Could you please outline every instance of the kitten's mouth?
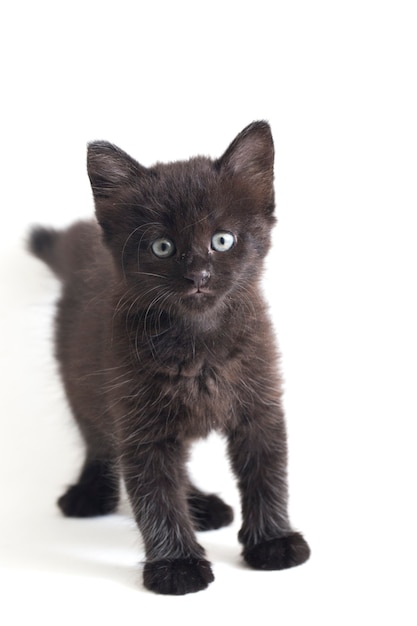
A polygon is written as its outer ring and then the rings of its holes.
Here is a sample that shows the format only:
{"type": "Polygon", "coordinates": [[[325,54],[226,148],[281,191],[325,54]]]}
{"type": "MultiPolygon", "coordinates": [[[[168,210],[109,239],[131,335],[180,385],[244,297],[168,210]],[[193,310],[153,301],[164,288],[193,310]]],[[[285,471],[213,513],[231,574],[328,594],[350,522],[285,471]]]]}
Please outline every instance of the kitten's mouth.
{"type": "Polygon", "coordinates": [[[187,291],[186,295],[189,296],[200,297],[207,294],[212,294],[212,292],[210,289],[203,287],[199,287],[201,288],[193,288],[188,291],[187,291]]]}
{"type": "Polygon", "coordinates": [[[210,308],[215,304],[217,300],[214,296],[215,296],[214,291],[204,287],[197,288],[191,288],[184,293],[183,298],[183,303],[186,308],[196,309],[198,310],[210,308]]]}

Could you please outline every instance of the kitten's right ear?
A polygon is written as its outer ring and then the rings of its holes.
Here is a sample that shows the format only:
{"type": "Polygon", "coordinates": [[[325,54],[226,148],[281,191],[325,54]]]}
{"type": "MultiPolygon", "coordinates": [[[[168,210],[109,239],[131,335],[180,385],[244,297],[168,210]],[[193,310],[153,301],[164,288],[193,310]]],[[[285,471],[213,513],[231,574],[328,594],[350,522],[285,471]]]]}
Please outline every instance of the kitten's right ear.
{"type": "Polygon", "coordinates": [[[235,138],[221,158],[217,160],[216,165],[219,171],[232,178],[248,185],[257,200],[255,204],[270,216],[274,210],[274,146],[270,126],[266,121],[258,121],[249,125],[235,138]]]}
{"type": "Polygon", "coordinates": [[[125,187],[145,174],[147,170],[125,152],[116,146],[106,141],[95,141],[88,144],[87,161],[87,170],[95,200],[108,199],[125,187]]]}
{"type": "Polygon", "coordinates": [[[244,129],[234,140],[223,155],[217,162],[217,166],[231,174],[240,174],[257,182],[262,182],[267,185],[273,182],[274,148],[270,125],[265,121],[258,121],[251,124],[244,129]]]}

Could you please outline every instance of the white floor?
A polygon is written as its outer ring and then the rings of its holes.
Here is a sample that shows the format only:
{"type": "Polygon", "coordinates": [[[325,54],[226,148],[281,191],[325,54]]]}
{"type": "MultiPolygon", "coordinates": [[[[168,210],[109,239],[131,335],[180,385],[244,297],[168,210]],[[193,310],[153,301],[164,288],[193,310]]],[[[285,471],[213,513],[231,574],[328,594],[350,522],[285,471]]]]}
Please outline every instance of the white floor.
{"type": "MultiPolygon", "coordinates": [[[[209,3],[155,3],[144,8],[138,2],[73,3],[67,12],[47,0],[25,1],[1,8],[2,108],[1,114],[0,259],[0,623],[9,626],[162,623],[189,625],[212,623],[302,625],[416,625],[416,440],[417,318],[416,293],[417,159],[416,13],[413,2],[305,2],[209,3]],[[125,503],[118,514],[103,519],[69,520],[60,516],[54,501],[77,474],[82,452],[60,386],[52,354],[52,315],[59,287],[44,267],[24,252],[22,241],[31,223],[60,225],[93,213],[85,166],[85,143],[100,138],[116,142],[148,166],[156,160],[183,158],[199,152],[219,156],[238,132],[253,119],[269,118],[276,143],[277,210],[279,221],[266,274],[265,289],[283,355],[290,454],[291,516],[312,547],[312,557],[306,565],[284,572],[254,572],[242,565],[237,539],[238,515],[233,527],[199,536],[214,566],[216,580],[205,592],[177,598],[157,596],[143,589],[141,579],[142,544],[125,503]]],[[[196,448],[191,467],[200,486],[221,494],[238,510],[238,498],[219,439],[212,439],[196,448]]]]}

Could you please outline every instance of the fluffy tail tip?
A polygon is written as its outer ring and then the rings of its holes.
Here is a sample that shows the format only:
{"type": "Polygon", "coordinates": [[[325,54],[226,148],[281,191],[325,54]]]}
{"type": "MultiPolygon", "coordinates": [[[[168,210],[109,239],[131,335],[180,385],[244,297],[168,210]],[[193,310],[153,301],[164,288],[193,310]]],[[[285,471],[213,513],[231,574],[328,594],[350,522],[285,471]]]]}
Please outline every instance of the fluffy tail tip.
{"type": "Polygon", "coordinates": [[[49,257],[56,240],[58,233],[53,229],[40,226],[34,226],[29,234],[27,245],[30,252],[39,258],[46,261],[49,257]]]}

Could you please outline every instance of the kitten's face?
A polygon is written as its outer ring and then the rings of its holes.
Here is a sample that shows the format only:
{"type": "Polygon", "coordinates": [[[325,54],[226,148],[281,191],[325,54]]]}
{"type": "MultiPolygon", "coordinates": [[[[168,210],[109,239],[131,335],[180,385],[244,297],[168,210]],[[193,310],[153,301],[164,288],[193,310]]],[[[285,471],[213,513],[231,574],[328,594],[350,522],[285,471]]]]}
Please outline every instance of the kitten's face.
{"type": "Polygon", "coordinates": [[[186,162],[159,164],[147,170],[113,146],[101,143],[91,144],[89,154],[89,173],[95,195],[97,215],[116,263],[123,273],[132,299],[137,299],[141,308],[188,316],[213,313],[229,298],[245,298],[250,286],[259,274],[263,258],[268,250],[273,216],[273,147],[268,125],[259,123],[249,126],[237,138],[218,162],[201,156],[186,162]]]}

